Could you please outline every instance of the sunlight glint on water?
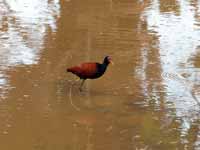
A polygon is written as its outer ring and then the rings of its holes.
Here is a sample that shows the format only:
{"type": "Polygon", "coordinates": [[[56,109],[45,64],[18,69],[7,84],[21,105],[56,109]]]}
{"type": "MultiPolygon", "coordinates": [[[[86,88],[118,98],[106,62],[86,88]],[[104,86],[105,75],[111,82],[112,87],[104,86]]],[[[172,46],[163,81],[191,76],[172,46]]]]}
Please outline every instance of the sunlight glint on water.
{"type": "MultiPolygon", "coordinates": [[[[1,6],[0,13],[0,42],[1,46],[0,51],[0,80],[2,81],[0,84],[0,90],[6,90],[8,86],[9,81],[7,81],[6,73],[7,67],[10,67],[20,65],[29,65],[36,64],[39,58],[39,54],[41,49],[42,49],[44,37],[45,37],[46,31],[49,27],[53,32],[56,30],[56,20],[59,15],[59,10],[60,8],[58,0],[54,0],[50,2],[46,1],[34,0],[28,0],[24,1],[18,0],[7,0],[5,1],[0,1],[0,8],[1,6]]],[[[0,91],[4,94],[5,92],[0,91]]]]}
{"type": "Polygon", "coordinates": [[[193,93],[195,89],[193,88],[195,85],[195,79],[191,78],[194,74],[195,73],[200,74],[200,70],[198,68],[194,68],[193,64],[191,64],[190,60],[193,56],[198,54],[199,52],[198,46],[200,45],[200,39],[199,41],[200,34],[200,30],[196,30],[194,24],[196,24],[196,20],[195,16],[197,15],[194,7],[190,5],[189,1],[178,1],[177,3],[180,13],[171,11],[161,12],[160,5],[158,0],[154,0],[151,6],[146,10],[145,15],[147,20],[148,26],[148,30],[155,33],[159,38],[160,57],[162,66],[163,74],[170,74],[174,79],[168,80],[164,79],[164,83],[167,87],[166,89],[168,94],[165,99],[168,101],[172,101],[175,105],[176,111],[176,116],[181,117],[183,122],[182,125],[183,134],[187,134],[187,131],[190,127],[190,123],[197,119],[199,115],[199,107],[193,97],[191,93],[193,93]],[[189,80],[191,84],[183,85],[184,80],[189,80]],[[190,77],[187,79],[181,75],[186,74],[190,77]]]}

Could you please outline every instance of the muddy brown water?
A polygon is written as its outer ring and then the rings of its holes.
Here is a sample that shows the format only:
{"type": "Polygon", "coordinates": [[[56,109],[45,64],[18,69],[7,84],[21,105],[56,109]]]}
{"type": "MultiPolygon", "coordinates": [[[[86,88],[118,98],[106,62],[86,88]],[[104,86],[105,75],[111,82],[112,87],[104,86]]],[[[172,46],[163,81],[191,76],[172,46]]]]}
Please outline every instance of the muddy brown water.
{"type": "Polygon", "coordinates": [[[187,1],[165,0],[77,0],[33,0],[5,0],[0,2],[0,121],[0,149],[5,150],[127,150],[174,150],[187,150],[200,149],[200,77],[200,56],[200,2],[196,0],[187,1]],[[66,71],[67,67],[86,61],[96,61],[101,62],[106,55],[110,55],[113,59],[115,66],[110,65],[104,76],[97,80],[87,80],[82,93],[78,90],[80,82],[76,81],[76,77],[66,71]]]}

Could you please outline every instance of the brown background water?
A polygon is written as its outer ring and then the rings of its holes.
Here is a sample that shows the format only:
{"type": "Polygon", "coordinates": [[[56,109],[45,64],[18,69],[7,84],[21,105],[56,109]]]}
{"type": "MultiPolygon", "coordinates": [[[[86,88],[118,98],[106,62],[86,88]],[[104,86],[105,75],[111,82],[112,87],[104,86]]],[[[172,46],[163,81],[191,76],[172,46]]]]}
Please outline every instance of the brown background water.
{"type": "Polygon", "coordinates": [[[199,112],[200,106],[200,68],[200,2],[196,0],[114,0],[37,0],[33,1],[29,0],[5,0],[0,2],[0,108],[0,149],[7,150],[17,149],[22,150],[134,150],[138,149],[157,150],[171,150],[175,149],[186,150],[200,149],[200,116],[199,112]],[[66,71],[67,67],[86,61],[96,61],[101,62],[106,55],[110,55],[116,65],[109,67],[105,75],[97,80],[87,81],[83,92],[78,91],[79,83],[76,77],[66,71]]]}

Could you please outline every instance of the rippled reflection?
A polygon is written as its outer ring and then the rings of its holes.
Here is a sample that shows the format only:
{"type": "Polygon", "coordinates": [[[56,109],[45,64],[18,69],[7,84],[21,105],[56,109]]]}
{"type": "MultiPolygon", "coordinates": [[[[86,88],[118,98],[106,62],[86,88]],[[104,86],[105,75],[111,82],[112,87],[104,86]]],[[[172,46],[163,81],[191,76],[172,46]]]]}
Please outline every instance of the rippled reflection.
{"type": "Polygon", "coordinates": [[[6,73],[7,68],[18,65],[29,65],[37,63],[39,56],[40,51],[43,45],[43,41],[45,36],[46,31],[50,29],[53,33],[56,29],[56,19],[59,15],[59,8],[60,8],[58,0],[50,0],[52,1],[44,0],[43,1],[37,0],[1,0],[0,3],[0,46],[1,44],[0,51],[0,88],[1,93],[5,93],[1,90],[5,90],[8,89],[4,87],[8,86],[8,83],[6,73]]]}
{"type": "MultiPolygon", "coordinates": [[[[163,73],[162,74],[164,78],[164,85],[166,85],[167,94],[165,98],[168,101],[174,103],[176,110],[176,115],[182,118],[182,130],[185,135],[191,127],[191,123],[198,119],[199,119],[199,106],[198,104],[200,100],[199,97],[198,77],[200,73],[200,69],[195,67],[193,62],[191,61],[195,55],[199,54],[200,37],[199,22],[199,10],[197,6],[198,5],[188,1],[177,1],[173,0],[169,1],[160,0],[162,1],[154,0],[149,8],[146,9],[145,16],[147,20],[148,25],[148,29],[151,33],[156,34],[159,38],[159,44],[161,65],[163,73]]],[[[199,1],[196,2],[199,3],[199,1]]]]}

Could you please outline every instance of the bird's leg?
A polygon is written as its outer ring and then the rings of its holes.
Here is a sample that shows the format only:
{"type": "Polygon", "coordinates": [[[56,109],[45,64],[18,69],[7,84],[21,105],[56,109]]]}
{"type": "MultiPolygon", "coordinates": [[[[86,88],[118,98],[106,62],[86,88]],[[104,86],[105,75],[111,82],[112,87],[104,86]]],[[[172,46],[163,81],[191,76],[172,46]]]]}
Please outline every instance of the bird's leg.
{"type": "Polygon", "coordinates": [[[79,78],[74,81],[76,82],[80,81],[80,78],[79,78]]]}
{"type": "Polygon", "coordinates": [[[85,79],[83,79],[80,86],[79,90],[82,91],[82,87],[85,81],[85,79]]]}

